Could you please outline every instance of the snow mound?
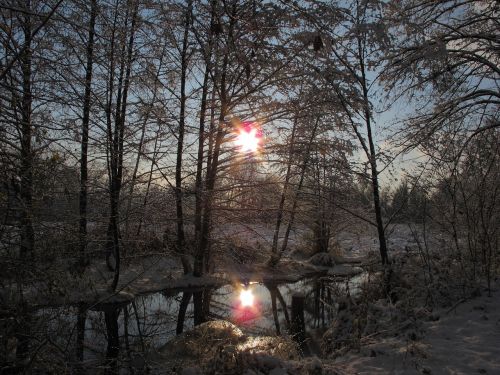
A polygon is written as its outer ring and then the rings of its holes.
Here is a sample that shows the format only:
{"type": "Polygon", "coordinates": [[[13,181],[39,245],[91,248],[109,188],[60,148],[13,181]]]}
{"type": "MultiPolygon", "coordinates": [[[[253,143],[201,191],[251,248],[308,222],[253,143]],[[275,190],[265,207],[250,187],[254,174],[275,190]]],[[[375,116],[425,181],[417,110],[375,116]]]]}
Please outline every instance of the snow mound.
{"type": "Polygon", "coordinates": [[[243,333],[236,325],[226,321],[211,321],[202,324],[196,327],[191,331],[183,333],[168,343],[160,349],[160,353],[165,354],[169,357],[199,358],[205,356],[214,350],[218,345],[235,345],[246,340],[246,336],[243,333]]]}
{"type": "Polygon", "coordinates": [[[285,368],[286,361],[295,360],[300,358],[296,343],[289,338],[268,336],[248,337],[235,325],[226,321],[212,321],[200,325],[188,332],[182,334],[164,346],[159,350],[160,358],[154,359],[159,365],[159,370],[172,367],[183,369],[182,374],[241,374],[245,373],[268,374],[272,373],[277,375],[285,368]]]}

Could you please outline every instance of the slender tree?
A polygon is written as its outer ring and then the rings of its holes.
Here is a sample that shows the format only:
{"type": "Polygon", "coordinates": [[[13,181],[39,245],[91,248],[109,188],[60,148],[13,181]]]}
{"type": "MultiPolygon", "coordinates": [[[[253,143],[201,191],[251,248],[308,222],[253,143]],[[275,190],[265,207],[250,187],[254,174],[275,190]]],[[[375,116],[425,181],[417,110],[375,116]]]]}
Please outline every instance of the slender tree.
{"type": "MultiPolygon", "coordinates": [[[[108,254],[113,254],[115,260],[114,273],[111,289],[115,290],[118,283],[120,272],[120,245],[119,212],[120,194],[122,186],[123,170],[125,119],[128,102],[128,95],[133,58],[134,46],[134,39],[136,30],[138,10],[138,2],[134,2],[126,10],[125,23],[130,22],[130,31],[127,42],[126,37],[123,33],[119,47],[121,50],[121,58],[116,89],[116,102],[113,101],[115,74],[115,51],[114,40],[115,24],[113,27],[109,73],[107,113],[107,137],[109,157],[109,164],[110,218],[108,228],[108,238],[107,242],[108,254]],[[112,119],[112,110],[115,106],[114,123],[112,119]]],[[[114,12],[118,12],[118,1],[114,12]]],[[[115,22],[118,17],[115,13],[115,22]]]]}
{"type": "Polygon", "coordinates": [[[180,58],[181,62],[180,83],[179,127],[177,138],[177,148],[175,174],[176,215],[177,237],[177,250],[181,255],[184,272],[187,273],[191,271],[191,266],[188,259],[185,254],[186,250],[185,248],[186,244],[184,225],[183,202],[182,173],[182,167],[184,145],[187,95],[186,94],[186,84],[189,61],[191,53],[189,49],[189,32],[191,27],[192,9],[192,1],[190,0],[185,13],[184,29],[182,41],[180,58]]]}
{"type": "Polygon", "coordinates": [[[334,92],[335,102],[343,111],[352,133],[356,138],[368,163],[369,171],[365,176],[370,180],[372,191],[372,201],[378,238],[381,261],[385,266],[389,261],[383,215],[380,202],[379,167],[380,154],[376,146],[377,141],[374,134],[373,92],[377,87],[375,82],[369,82],[369,76],[378,75],[378,71],[370,71],[369,67],[376,67],[380,69],[382,51],[385,47],[387,35],[381,18],[379,2],[356,1],[351,3],[346,9],[341,6],[324,4],[319,7],[319,11],[331,15],[332,19],[341,21],[331,23],[327,22],[328,17],[322,18],[316,17],[318,9],[299,9],[300,14],[311,24],[320,30],[313,41],[313,48],[317,61],[308,64],[318,74],[318,78],[324,80],[334,92]],[[343,31],[339,36],[337,26],[343,31]],[[333,17],[341,13],[343,17],[333,17]]]}
{"type": "Polygon", "coordinates": [[[80,213],[79,230],[80,264],[83,268],[86,262],[85,252],[87,243],[87,222],[88,168],[88,151],[89,129],[91,102],[92,80],[94,53],[94,48],[95,26],[98,9],[97,0],[92,0],[90,6],[90,14],[88,26],[88,37],[86,49],[86,59],[83,104],[82,126],[81,135],[81,148],[80,173],[79,215],[80,213]]]}
{"type": "Polygon", "coordinates": [[[26,0],[25,5],[26,12],[22,17],[22,24],[23,46],[19,60],[21,65],[22,80],[21,93],[20,122],[20,155],[21,157],[19,175],[20,175],[20,196],[22,205],[20,223],[21,227],[20,234],[20,252],[23,257],[33,252],[35,239],[32,219],[33,211],[33,166],[34,158],[32,146],[33,127],[32,122],[32,105],[33,101],[32,86],[32,58],[33,54],[32,47],[32,18],[30,13],[32,8],[30,0],[26,0]]]}

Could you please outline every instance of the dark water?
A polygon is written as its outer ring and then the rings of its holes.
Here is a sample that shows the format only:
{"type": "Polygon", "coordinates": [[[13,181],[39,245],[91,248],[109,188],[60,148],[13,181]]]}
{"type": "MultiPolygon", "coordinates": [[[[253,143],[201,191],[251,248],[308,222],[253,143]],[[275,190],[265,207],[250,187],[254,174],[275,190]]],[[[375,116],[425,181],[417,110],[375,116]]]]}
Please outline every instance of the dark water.
{"type": "MultiPolygon", "coordinates": [[[[133,341],[137,341],[139,333],[146,339],[149,348],[159,348],[175,336],[179,309],[183,294],[190,290],[172,292],[166,291],[138,297],[134,300],[134,305],[116,306],[121,312],[118,318],[119,331],[123,335],[124,321],[124,309],[128,309],[128,332],[133,341]]],[[[241,308],[240,293],[242,286],[238,285],[226,285],[212,291],[208,319],[224,319],[234,323],[247,333],[252,335],[275,334],[275,323],[273,317],[270,290],[262,284],[250,284],[247,289],[251,290],[254,296],[254,302],[253,307],[241,308]]],[[[89,311],[87,317],[85,340],[93,342],[97,346],[105,348],[107,341],[105,335],[106,328],[102,311],[89,311]]],[[[292,294],[296,292],[307,293],[312,293],[314,280],[305,280],[294,283],[277,286],[289,310],[292,294]]],[[[194,327],[193,315],[194,311],[193,301],[191,297],[184,323],[184,332],[194,327]]],[[[282,326],[285,327],[285,318],[283,308],[278,301],[277,306],[278,316],[282,326]]],[[[312,315],[306,309],[306,316],[312,315]]]]}
{"type": "MultiPolygon", "coordinates": [[[[99,368],[111,358],[127,358],[128,363],[138,362],[141,367],[141,359],[156,351],[176,336],[179,314],[182,298],[193,291],[165,290],[165,291],[137,297],[132,303],[101,306],[98,311],[80,309],[80,316],[85,318],[85,329],[77,324],[78,308],[64,308],[44,309],[38,313],[38,317],[49,322],[45,327],[47,333],[59,346],[67,349],[69,363],[78,363],[81,355],[86,369],[99,368]],[[83,347],[77,345],[79,335],[83,340],[83,347]]],[[[302,280],[294,283],[274,285],[266,285],[255,283],[245,286],[239,284],[223,286],[210,291],[210,305],[206,319],[222,319],[230,321],[250,335],[275,335],[278,330],[286,335],[288,326],[286,317],[290,318],[290,308],[293,295],[299,293],[305,297],[304,315],[307,331],[328,326],[336,313],[336,299],[339,294],[345,294],[347,287],[353,295],[360,280],[359,276],[348,282],[319,277],[302,280]],[[241,307],[240,294],[243,287],[251,290],[254,296],[254,303],[249,307],[241,307]],[[282,297],[277,299],[274,319],[271,295],[272,290],[282,297]]],[[[194,327],[193,298],[187,307],[183,326],[184,332],[194,327]]]]}

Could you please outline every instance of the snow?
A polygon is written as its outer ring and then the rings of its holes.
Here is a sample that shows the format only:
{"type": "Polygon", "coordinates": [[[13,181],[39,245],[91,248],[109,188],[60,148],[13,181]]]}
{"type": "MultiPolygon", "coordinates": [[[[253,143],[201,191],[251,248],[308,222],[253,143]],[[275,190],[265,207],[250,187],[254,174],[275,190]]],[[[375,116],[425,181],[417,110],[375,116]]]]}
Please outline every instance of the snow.
{"type": "MultiPolygon", "coordinates": [[[[217,275],[206,275],[202,277],[195,277],[191,275],[184,275],[179,260],[172,256],[155,256],[144,258],[129,266],[123,265],[121,271],[118,285],[115,292],[109,289],[114,273],[107,270],[104,262],[95,263],[87,267],[85,274],[81,276],[66,274],[62,271],[56,288],[51,284],[46,285],[41,283],[25,289],[23,298],[36,308],[76,305],[82,302],[91,305],[91,309],[99,309],[104,305],[109,304],[126,303],[141,295],[150,294],[168,289],[173,290],[191,289],[220,286],[226,284],[228,280],[217,275]]],[[[9,287],[0,291],[0,298],[9,299],[9,287]]]]}
{"type": "MultiPolygon", "coordinates": [[[[352,227],[341,232],[337,235],[336,239],[343,252],[350,257],[348,262],[358,261],[363,262],[368,253],[378,253],[379,249],[378,236],[375,227],[363,224],[357,227],[352,227]]],[[[411,250],[415,249],[417,245],[413,235],[408,225],[402,224],[392,224],[388,226],[386,234],[387,245],[391,252],[398,252],[411,250]]]]}
{"type": "Polygon", "coordinates": [[[430,315],[427,320],[416,322],[421,324],[420,328],[395,337],[385,337],[361,348],[360,353],[346,355],[335,360],[335,365],[340,367],[348,374],[481,374],[500,374],[500,284],[498,280],[491,297],[484,295],[480,297],[460,304],[452,310],[443,309],[430,315]]]}
{"type": "MultiPolygon", "coordinates": [[[[360,268],[339,264],[333,267],[316,266],[306,261],[299,261],[288,258],[283,258],[275,269],[264,264],[225,264],[223,268],[218,268],[212,274],[196,277],[191,274],[184,275],[179,261],[176,257],[164,256],[154,256],[136,260],[134,264],[122,266],[119,282],[116,291],[111,291],[109,287],[113,277],[113,272],[108,271],[103,261],[90,265],[83,276],[67,274],[61,271],[59,286],[41,284],[25,289],[24,298],[34,308],[65,306],[75,306],[81,303],[85,303],[93,310],[100,310],[111,304],[125,304],[142,295],[147,295],[166,290],[172,291],[193,290],[210,287],[217,288],[225,285],[246,282],[269,284],[290,284],[311,277],[328,273],[334,276],[351,276],[361,272],[360,268]]],[[[0,296],[6,300],[17,294],[8,292],[16,287],[0,290],[0,296]]]]}
{"type": "Polygon", "coordinates": [[[272,268],[265,264],[241,265],[235,264],[225,266],[229,268],[225,271],[230,278],[237,276],[239,280],[246,281],[258,282],[266,284],[293,283],[303,279],[309,277],[323,273],[325,271],[307,262],[296,261],[288,258],[283,258],[276,267],[272,268]]]}
{"type": "Polygon", "coordinates": [[[362,273],[363,272],[363,268],[344,264],[337,264],[329,269],[327,274],[331,276],[346,277],[351,277],[362,273]]]}
{"type": "MultiPolygon", "coordinates": [[[[362,338],[360,352],[352,352],[335,359],[322,359],[315,357],[299,359],[296,353],[288,352],[293,346],[286,338],[272,337],[247,337],[236,326],[226,322],[214,322],[208,323],[176,340],[160,351],[174,357],[194,353],[199,364],[204,363],[208,366],[221,366],[228,361],[234,366],[242,366],[240,374],[267,374],[271,375],[294,374],[360,374],[500,374],[500,282],[496,282],[491,298],[486,295],[460,303],[451,309],[447,308],[431,312],[422,310],[416,316],[414,320],[404,322],[385,335],[374,335],[362,338]],[[221,345],[217,351],[213,346],[214,341],[221,345]],[[200,346],[206,349],[197,352],[195,348],[200,346]],[[189,348],[185,346],[181,342],[188,342],[189,348]],[[204,356],[202,361],[198,356],[204,356]]],[[[183,374],[195,374],[206,373],[199,366],[185,370],[183,374]]],[[[382,315],[389,315],[394,313],[389,304],[385,307],[381,305],[379,309],[382,315]]]]}
{"type": "Polygon", "coordinates": [[[312,256],[308,261],[312,264],[316,266],[329,267],[331,267],[335,265],[335,261],[334,256],[329,253],[325,252],[321,252],[312,256]]]}
{"type": "Polygon", "coordinates": [[[150,363],[156,363],[155,370],[163,374],[165,369],[174,367],[184,369],[182,374],[221,373],[233,374],[245,372],[258,374],[262,373],[269,374],[272,370],[276,374],[284,374],[288,372],[278,371],[284,368],[286,361],[299,358],[297,346],[290,338],[266,336],[255,337],[247,336],[235,325],[226,321],[213,321],[199,325],[192,330],[177,337],[160,349],[154,357],[149,358],[150,363]]]}

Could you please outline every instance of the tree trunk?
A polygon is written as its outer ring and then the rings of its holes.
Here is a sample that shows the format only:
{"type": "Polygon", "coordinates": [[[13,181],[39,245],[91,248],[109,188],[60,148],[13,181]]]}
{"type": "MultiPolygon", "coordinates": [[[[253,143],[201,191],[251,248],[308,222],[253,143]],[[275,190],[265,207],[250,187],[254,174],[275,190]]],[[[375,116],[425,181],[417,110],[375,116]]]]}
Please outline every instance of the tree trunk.
{"type": "Polygon", "coordinates": [[[208,288],[203,291],[203,315],[207,321],[210,314],[210,306],[212,295],[212,289],[211,289],[208,288]]]}
{"type": "Polygon", "coordinates": [[[137,329],[141,344],[142,353],[144,354],[145,352],[145,345],[141,329],[140,321],[139,319],[137,307],[135,301],[131,301],[133,302],[131,303],[133,308],[135,317],[137,329]]]}
{"type": "Polygon", "coordinates": [[[206,318],[204,314],[203,292],[204,291],[197,291],[193,293],[193,297],[194,317],[194,325],[196,326],[201,324],[205,322],[206,318]]]}
{"type": "Polygon", "coordinates": [[[157,151],[160,129],[160,124],[158,130],[158,131],[154,139],[153,155],[151,161],[147,184],[142,205],[142,210],[137,229],[136,234],[137,238],[140,235],[144,218],[144,216],[147,205],[149,195],[153,176],[153,170],[156,163],[157,151]]]}
{"type": "Polygon", "coordinates": [[[379,247],[382,264],[385,265],[389,264],[389,260],[387,252],[387,246],[380,202],[376,151],[373,138],[372,132],[370,102],[368,95],[368,88],[366,78],[366,72],[363,55],[362,41],[358,38],[358,49],[361,74],[361,83],[363,94],[364,112],[369,148],[369,153],[367,156],[369,159],[371,170],[371,179],[373,194],[373,200],[375,212],[379,243],[379,247]]]}
{"type": "Polygon", "coordinates": [[[77,359],[80,363],[79,364],[79,371],[84,371],[81,367],[81,363],[83,362],[84,358],[84,348],[85,334],[85,330],[87,311],[86,304],[80,303],[78,307],[77,318],[77,326],[76,351],[76,355],[77,359]]]}
{"type": "MultiPolygon", "coordinates": [[[[137,150],[137,154],[133,172],[131,177],[129,190],[128,193],[128,199],[125,220],[125,235],[128,240],[129,232],[130,214],[132,206],[133,196],[137,179],[137,175],[139,168],[141,156],[144,156],[143,150],[144,140],[146,133],[146,127],[151,115],[152,110],[157,99],[159,77],[163,64],[163,54],[162,54],[157,68],[153,90],[153,97],[147,107],[147,110],[142,121],[141,134],[137,150]]],[[[158,139],[158,135],[155,139],[155,145],[153,155],[156,153],[156,147],[158,139]]],[[[151,180],[151,175],[150,175],[147,189],[149,193],[149,187],[151,180]]],[[[152,173],[152,164],[150,173],[152,173]]],[[[140,234],[140,229],[137,230],[140,234]]],[[[144,200],[147,200],[146,196],[144,200]]],[[[142,222],[142,216],[140,220],[142,222]]]]}
{"type": "Polygon", "coordinates": [[[80,215],[79,224],[79,256],[80,266],[82,270],[86,263],[87,225],[87,204],[88,172],[87,168],[88,152],[89,123],[91,100],[90,102],[93,67],[93,53],[94,45],[95,23],[97,15],[97,0],[92,0],[90,14],[88,39],[86,51],[87,62],[86,60],[85,89],[83,106],[82,129],[81,149],[80,172],[79,214],[80,215]]]}
{"type": "Polygon", "coordinates": [[[308,140],[306,153],[304,156],[303,162],[301,166],[299,183],[295,192],[291,211],[291,215],[288,223],[283,241],[281,248],[278,252],[272,254],[270,259],[268,265],[272,267],[276,266],[287,247],[290,232],[293,225],[297,207],[298,201],[298,195],[302,188],[304,180],[306,170],[308,165],[312,144],[316,135],[317,129],[319,125],[320,118],[318,117],[316,120],[311,133],[310,139],[308,140]]]}
{"type": "Polygon", "coordinates": [[[183,294],[179,308],[177,323],[176,330],[176,334],[178,335],[182,333],[183,331],[186,313],[192,294],[191,292],[183,292],[183,294]]]}
{"type": "MultiPolygon", "coordinates": [[[[22,206],[20,221],[20,251],[21,257],[25,258],[27,254],[31,254],[34,249],[34,232],[32,219],[33,205],[33,161],[32,138],[32,56],[31,36],[32,32],[31,16],[26,14],[22,25],[24,37],[24,50],[20,59],[21,63],[22,77],[21,128],[21,154],[20,177],[20,194],[22,206]]],[[[26,9],[31,11],[31,0],[26,0],[26,9]]]]}
{"type": "Polygon", "coordinates": [[[120,349],[119,335],[118,324],[118,318],[120,310],[121,309],[110,306],[104,311],[105,317],[106,328],[107,338],[106,363],[106,373],[111,374],[117,374],[117,362],[120,349]]]}
{"type": "Polygon", "coordinates": [[[285,301],[280,291],[278,285],[276,288],[276,294],[279,301],[281,305],[285,318],[286,324],[287,324],[287,328],[290,329],[291,325],[290,317],[289,315],[287,306],[285,301]]]}
{"type": "Polygon", "coordinates": [[[316,328],[319,328],[320,316],[321,295],[321,286],[320,281],[316,279],[314,283],[315,283],[314,290],[314,319],[316,324],[315,325],[316,328]]]}
{"type": "Polygon", "coordinates": [[[306,336],[305,326],[304,311],[304,305],[305,299],[304,295],[300,294],[293,294],[292,297],[292,301],[291,310],[292,314],[291,329],[291,333],[294,339],[298,342],[301,347],[305,344],[306,336]]]}
{"type": "Polygon", "coordinates": [[[129,333],[128,328],[129,322],[129,318],[128,305],[127,305],[123,307],[124,316],[123,323],[124,333],[125,347],[128,365],[130,375],[131,374],[133,374],[132,364],[131,349],[130,351],[129,333]]]}
{"type": "Polygon", "coordinates": [[[110,258],[114,250],[114,242],[111,230],[112,230],[113,204],[113,199],[112,194],[114,181],[115,165],[115,155],[113,146],[113,133],[112,114],[115,72],[115,54],[116,24],[118,16],[117,7],[118,9],[118,1],[116,1],[115,10],[115,15],[112,29],[110,37],[110,52],[108,69],[109,73],[107,85],[106,106],[106,128],[107,134],[106,143],[107,163],[109,183],[110,201],[110,219],[108,226],[105,248],[106,250],[106,263],[109,270],[114,272],[114,267],[111,266],[110,262],[110,258]]]}
{"type": "Polygon", "coordinates": [[[27,370],[25,367],[29,359],[31,344],[32,333],[31,330],[31,317],[26,305],[25,301],[22,301],[20,305],[21,305],[18,311],[18,315],[16,318],[17,323],[16,332],[17,345],[16,346],[16,367],[27,370]]]}
{"type": "Polygon", "coordinates": [[[281,336],[281,332],[279,320],[277,309],[277,305],[276,301],[277,299],[276,286],[272,285],[267,286],[268,291],[269,289],[271,299],[272,307],[272,311],[273,317],[275,324],[276,334],[281,336]]]}
{"type": "Polygon", "coordinates": [[[206,57],[205,55],[205,70],[202,91],[198,138],[198,147],[197,162],[195,186],[195,237],[197,246],[199,246],[201,241],[202,227],[203,180],[202,178],[204,155],[205,127],[205,121],[207,108],[208,92],[210,77],[212,50],[212,31],[215,20],[215,12],[216,0],[213,0],[212,3],[210,28],[208,40],[208,52],[206,57]]]}
{"type": "Polygon", "coordinates": [[[295,115],[292,130],[288,155],[287,167],[284,184],[279,204],[274,233],[273,237],[273,241],[271,251],[272,255],[276,254],[277,257],[278,249],[279,234],[281,225],[283,218],[283,213],[286,196],[288,190],[289,180],[291,175],[291,171],[292,159],[294,153],[295,139],[296,129],[299,116],[295,115]]]}
{"type": "Polygon", "coordinates": [[[186,90],[186,77],[189,59],[188,58],[189,31],[191,19],[192,3],[190,0],[186,12],[184,32],[182,45],[181,62],[181,82],[180,103],[179,126],[175,175],[176,214],[177,234],[177,252],[181,255],[181,259],[185,274],[191,272],[191,267],[185,253],[185,239],[184,224],[182,190],[182,156],[184,144],[185,122],[186,90]]]}
{"type": "MultiPolygon", "coordinates": [[[[204,208],[200,240],[195,256],[194,271],[194,276],[201,276],[203,273],[206,252],[208,248],[209,241],[214,191],[218,169],[219,157],[222,142],[227,130],[225,121],[229,106],[227,95],[226,79],[229,62],[229,57],[230,51],[226,49],[223,61],[220,85],[219,89],[221,106],[220,110],[218,127],[213,148],[213,155],[209,155],[211,162],[207,165],[206,192],[204,199],[204,208]]],[[[231,38],[236,20],[235,14],[234,17],[230,17],[230,21],[228,29],[228,33],[231,38]]],[[[195,302],[195,316],[197,304],[195,302]]],[[[235,9],[233,5],[233,13],[235,9]]]]}
{"type": "Polygon", "coordinates": [[[125,64],[122,62],[120,69],[120,74],[117,92],[116,110],[114,131],[112,133],[111,156],[111,171],[110,194],[111,200],[110,204],[111,208],[111,213],[108,237],[108,243],[112,243],[115,260],[114,275],[111,288],[114,292],[118,284],[120,272],[120,245],[119,222],[119,208],[120,194],[122,186],[123,166],[123,152],[126,108],[128,103],[128,93],[130,82],[131,67],[133,59],[133,49],[138,9],[138,2],[135,2],[131,21],[130,32],[126,53],[125,64]]]}

